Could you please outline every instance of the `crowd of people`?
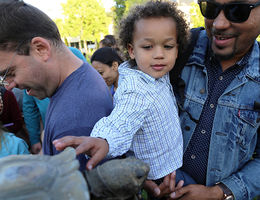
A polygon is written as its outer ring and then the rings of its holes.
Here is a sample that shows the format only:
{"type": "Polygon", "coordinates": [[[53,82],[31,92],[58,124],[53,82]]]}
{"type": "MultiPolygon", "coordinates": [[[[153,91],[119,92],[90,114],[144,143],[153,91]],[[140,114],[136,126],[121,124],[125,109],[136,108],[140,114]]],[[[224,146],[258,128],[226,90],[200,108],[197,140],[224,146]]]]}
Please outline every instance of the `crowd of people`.
{"type": "Polygon", "coordinates": [[[54,155],[72,145],[76,150],[80,166],[79,170],[91,169],[101,162],[121,156],[134,156],[150,165],[150,171],[143,187],[148,194],[148,199],[170,199],[193,200],[201,199],[248,200],[260,195],[260,45],[256,40],[260,32],[260,3],[252,0],[239,1],[223,0],[210,1],[206,0],[198,0],[201,12],[205,19],[205,29],[195,29],[197,34],[194,41],[194,31],[190,31],[184,16],[173,1],[164,1],[152,0],[132,8],[119,24],[117,40],[113,35],[107,35],[99,43],[99,48],[93,54],[89,64],[78,49],[66,46],[61,39],[57,26],[47,15],[38,9],[22,1],[12,0],[0,0],[0,120],[1,124],[0,139],[0,157],[16,154],[37,154],[54,155]],[[179,61],[184,60],[184,54],[188,58],[181,66],[179,61]]]}

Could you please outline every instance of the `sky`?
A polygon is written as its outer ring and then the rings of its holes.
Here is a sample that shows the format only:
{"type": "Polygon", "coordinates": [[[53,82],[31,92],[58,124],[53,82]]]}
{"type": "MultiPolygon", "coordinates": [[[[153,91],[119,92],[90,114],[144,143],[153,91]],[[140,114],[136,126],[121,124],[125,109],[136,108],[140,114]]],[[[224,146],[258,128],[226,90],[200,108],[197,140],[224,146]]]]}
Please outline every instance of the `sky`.
{"type": "MultiPolygon", "coordinates": [[[[57,18],[61,18],[62,14],[62,10],[61,3],[66,3],[66,0],[25,0],[23,1],[34,6],[38,8],[47,14],[50,18],[54,19],[57,18]]],[[[101,1],[106,9],[107,10],[109,10],[114,3],[114,1],[112,0],[101,0],[101,1]]]]}

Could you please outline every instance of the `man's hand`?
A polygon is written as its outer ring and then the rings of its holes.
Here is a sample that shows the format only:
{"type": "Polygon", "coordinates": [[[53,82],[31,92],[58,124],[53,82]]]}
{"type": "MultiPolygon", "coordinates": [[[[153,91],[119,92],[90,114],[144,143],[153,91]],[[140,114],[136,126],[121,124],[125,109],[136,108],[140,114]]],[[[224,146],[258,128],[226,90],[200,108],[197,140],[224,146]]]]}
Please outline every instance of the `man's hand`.
{"type": "Polygon", "coordinates": [[[170,199],[189,200],[219,200],[223,199],[223,192],[220,188],[219,186],[207,187],[203,185],[193,184],[177,189],[175,192],[175,197],[170,199]]]}
{"type": "Polygon", "coordinates": [[[75,148],[76,149],[76,153],[77,155],[83,153],[87,154],[87,155],[91,156],[91,157],[87,164],[86,169],[90,170],[98,164],[105,157],[109,150],[109,146],[106,140],[104,139],[91,137],[83,136],[79,137],[73,136],[67,136],[53,141],[53,143],[56,149],[60,151],[64,150],[66,147],[70,146],[75,148]]]}
{"type": "Polygon", "coordinates": [[[151,195],[155,197],[160,198],[166,196],[170,197],[171,195],[175,195],[174,190],[180,189],[183,185],[184,182],[182,181],[181,180],[175,188],[175,184],[176,172],[172,172],[172,173],[165,176],[162,183],[158,186],[154,181],[150,180],[146,180],[144,184],[144,189],[151,195]]]}
{"type": "Polygon", "coordinates": [[[34,155],[35,154],[39,154],[42,148],[42,146],[40,142],[37,143],[33,145],[32,144],[31,151],[34,155]]]}

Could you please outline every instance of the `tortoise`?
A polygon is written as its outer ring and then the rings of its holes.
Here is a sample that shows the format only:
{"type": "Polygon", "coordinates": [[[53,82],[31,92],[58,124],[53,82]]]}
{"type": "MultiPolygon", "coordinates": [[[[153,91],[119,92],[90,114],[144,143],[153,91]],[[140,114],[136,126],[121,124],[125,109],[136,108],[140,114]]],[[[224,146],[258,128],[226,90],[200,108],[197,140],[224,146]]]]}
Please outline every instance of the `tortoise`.
{"type": "Polygon", "coordinates": [[[9,200],[33,200],[37,199],[44,200],[79,200],[102,199],[121,200],[132,199],[136,199],[136,195],[140,190],[144,181],[147,177],[149,170],[149,166],[140,160],[131,157],[123,159],[115,159],[106,162],[89,171],[82,172],[78,171],[79,163],[76,159],[76,154],[74,148],[68,147],[61,153],[55,156],[39,155],[16,155],[10,156],[0,159],[0,199],[9,200]]]}

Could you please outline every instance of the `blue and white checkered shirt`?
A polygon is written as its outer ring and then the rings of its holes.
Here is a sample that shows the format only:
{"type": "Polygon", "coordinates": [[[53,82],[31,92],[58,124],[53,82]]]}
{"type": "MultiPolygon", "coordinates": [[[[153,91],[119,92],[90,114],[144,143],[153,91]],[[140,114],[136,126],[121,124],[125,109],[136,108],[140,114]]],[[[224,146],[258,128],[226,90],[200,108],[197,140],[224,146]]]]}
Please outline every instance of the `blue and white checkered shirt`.
{"type": "Polygon", "coordinates": [[[170,83],[168,74],[159,79],[156,79],[138,70],[130,68],[128,62],[125,62],[119,66],[119,85],[114,96],[114,109],[110,115],[99,120],[94,127],[91,136],[96,137],[100,137],[106,139],[109,145],[108,157],[114,157],[122,155],[129,150],[133,151],[136,158],[140,159],[150,165],[150,171],[147,178],[153,180],[161,178],[174,171],[182,165],[183,149],[183,142],[181,129],[177,110],[176,101],[170,83]]]}

